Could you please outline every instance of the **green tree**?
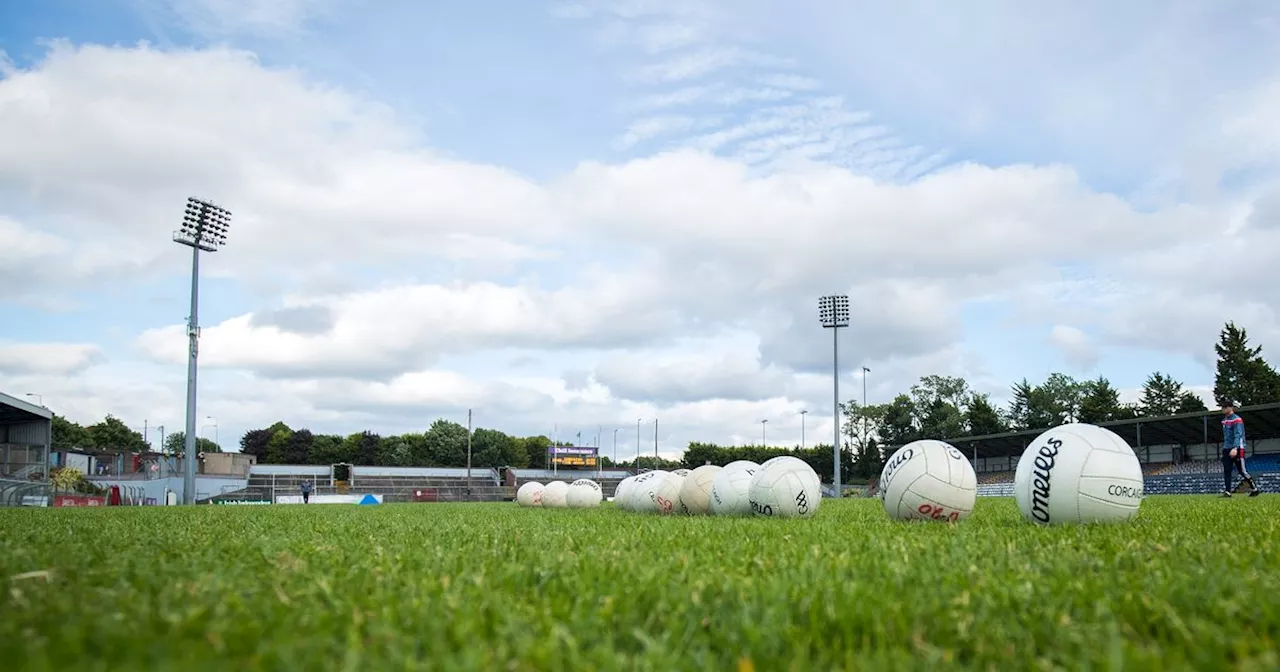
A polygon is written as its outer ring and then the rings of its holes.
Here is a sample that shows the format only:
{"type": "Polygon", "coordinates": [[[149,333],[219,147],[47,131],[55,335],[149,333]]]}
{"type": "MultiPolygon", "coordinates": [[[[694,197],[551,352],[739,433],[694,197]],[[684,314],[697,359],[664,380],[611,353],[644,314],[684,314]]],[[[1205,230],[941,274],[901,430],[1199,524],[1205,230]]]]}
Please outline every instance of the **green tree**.
{"type": "Polygon", "coordinates": [[[389,466],[409,466],[413,464],[410,452],[410,444],[405,435],[384,437],[381,442],[381,454],[378,460],[378,464],[389,466]]]}
{"type": "Polygon", "coordinates": [[[911,397],[906,394],[899,394],[886,406],[880,430],[881,444],[887,448],[897,447],[918,439],[921,435],[916,424],[916,407],[911,397]]]}
{"type": "Polygon", "coordinates": [[[1007,427],[996,408],[990,402],[989,395],[971,392],[965,406],[965,422],[970,436],[979,436],[1007,432],[1007,427]]]}
{"type": "Polygon", "coordinates": [[[437,466],[432,460],[427,447],[428,445],[425,435],[419,432],[403,434],[399,438],[404,445],[404,449],[407,454],[407,460],[406,465],[411,466],[437,466]]]}
{"type": "Polygon", "coordinates": [[[1280,401],[1280,375],[1261,356],[1262,346],[1250,346],[1246,330],[1228,322],[1223,329],[1215,349],[1218,358],[1215,379],[1214,394],[1217,399],[1233,399],[1245,406],[1280,401]]]}
{"type": "Polygon", "coordinates": [[[242,454],[254,456],[258,463],[267,463],[266,458],[268,445],[272,435],[271,431],[267,429],[254,429],[246,432],[240,441],[241,451],[242,454]]]}
{"type": "Polygon", "coordinates": [[[970,395],[968,383],[963,378],[937,375],[922,376],[919,382],[911,387],[910,394],[915,407],[918,430],[921,437],[952,438],[967,434],[966,420],[963,408],[970,395]]]}
{"type": "Polygon", "coordinates": [[[315,435],[313,439],[310,462],[317,465],[327,465],[341,463],[352,463],[356,456],[348,451],[349,445],[341,436],[333,435],[315,435]]]}
{"type": "MultiPolygon", "coordinates": [[[[267,449],[265,462],[272,464],[284,464],[288,463],[286,457],[288,451],[288,447],[294,433],[288,426],[283,426],[273,431],[267,445],[267,449]]],[[[276,423],[282,426],[283,423],[276,423]]]]}
{"type": "Polygon", "coordinates": [[[548,451],[552,441],[546,436],[539,435],[535,436],[525,437],[521,440],[527,456],[526,465],[529,468],[541,469],[548,467],[548,451]]]}
{"type": "Polygon", "coordinates": [[[1041,385],[1033,385],[1025,378],[1012,386],[1013,397],[1010,403],[1008,417],[1013,428],[1021,430],[1046,428],[1076,421],[1079,417],[1084,394],[1084,387],[1068,375],[1053,372],[1041,385]]]}
{"type": "Polygon", "coordinates": [[[117,418],[109,414],[104,420],[87,428],[88,438],[94,449],[134,452],[146,452],[149,448],[142,434],[130,428],[117,418]]]}
{"type": "Polygon", "coordinates": [[[61,416],[55,414],[52,418],[52,429],[51,446],[53,450],[68,451],[66,450],[86,449],[92,446],[88,431],[84,427],[61,416]]]}
{"type": "Polygon", "coordinates": [[[346,454],[350,456],[350,463],[358,465],[379,465],[379,459],[381,455],[381,436],[368,430],[351,434],[345,439],[343,449],[346,454]]]}
{"type": "Polygon", "coordinates": [[[1144,416],[1149,417],[1161,417],[1175,414],[1184,392],[1182,383],[1167,375],[1157,371],[1151,374],[1145,381],[1142,394],[1139,400],[1139,406],[1144,416]]]}
{"type": "Polygon", "coordinates": [[[869,479],[878,475],[883,468],[883,456],[876,440],[873,436],[868,441],[866,445],[853,456],[851,471],[843,473],[849,474],[852,478],[863,479],[869,479]]]}
{"type": "Polygon", "coordinates": [[[284,464],[302,465],[309,464],[315,435],[308,429],[304,428],[291,432],[286,443],[282,447],[282,459],[284,464]]]}
{"type": "Polygon", "coordinates": [[[1052,373],[1040,387],[1051,410],[1052,416],[1052,425],[1056,425],[1078,421],[1083,394],[1083,386],[1072,377],[1061,373],[1052,373]]]}
{"type": "MultiPolygon", "coordinates": [[[[185,452],[185,431],[178,431],[168,434],[165,438],[162,448],[163,452],[169,455],[175,455],[182,456],[185,452]]],[[[197,437],[196,442],[196,449],[198,453],[218,453],[223,452],[220,446],[209,439],[202,437],[197,437]]]]}
{"type": "Polygon", "coordinates": [[[437,418],[432,424],[425,434],[428,453],[433,464],[446,467],[464,467],[466,463],[467,440],[468,434],[466,427],[452,421],[437,418]]]}
{"type": "Polygon", "coordinates": [[[478,428],[472,434],[472,465],[479,467],[522,467],[528,464],[528,454],[520,440],[496,429],[478,428]]]}
{"type": "Polygon", "coordinates": [[[1176,411],[1177,414],[1204,412],[1209,410],[1202,399],[1197,395],[1190,391],[1184,391],[1180,397],[1176,411]]]}
{"type": "Polygon", "coordinates": [[[880,432],[887,405],[870,405],[863,407],[855,400],[851,400],[841,405],[842,422],[841,431],[847,446],[856,453],[860,453],[880,432]]]}
{"type": "Polygon", "coordinates": [[[1120,419],[1125,416],[1128,412],[1120,400],[1118,391],[1104,376],[1093,380],[1081,382],[1082,391],[1079,414],[1079,421],[1094,424],[1120,419]]]}

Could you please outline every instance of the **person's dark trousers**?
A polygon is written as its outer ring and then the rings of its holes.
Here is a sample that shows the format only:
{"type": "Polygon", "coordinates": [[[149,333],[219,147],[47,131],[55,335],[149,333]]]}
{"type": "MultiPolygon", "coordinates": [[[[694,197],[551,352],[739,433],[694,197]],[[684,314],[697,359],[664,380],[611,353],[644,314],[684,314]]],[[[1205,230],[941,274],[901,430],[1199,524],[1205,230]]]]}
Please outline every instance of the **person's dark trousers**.
{"type": "Polygon", "coordinates": [[[1224,492],[1230,493],[1232,489],[1232,482],[1233,472],[1235,468],[1234,460],[1230,458],[1229,452],[1224,451],[1222,457],[1222,462],[1224,470],[1224,492]]]}

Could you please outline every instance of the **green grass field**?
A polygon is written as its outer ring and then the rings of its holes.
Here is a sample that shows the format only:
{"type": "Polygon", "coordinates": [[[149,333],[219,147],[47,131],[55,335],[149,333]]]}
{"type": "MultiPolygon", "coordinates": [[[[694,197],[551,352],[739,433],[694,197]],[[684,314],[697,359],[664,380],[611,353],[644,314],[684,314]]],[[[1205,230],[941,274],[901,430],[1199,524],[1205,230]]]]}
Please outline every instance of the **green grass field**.
{"type": "Polygon", "coordinates": [[[874,500],[825,501],[816,518],[805,520],[646,517],[606,507],[589,511],[520,509],[513,504],[467,504],[0,510],[0,563],[7,585],[0,600],[0,652],[8,670],[269,669],[679,670],[976,669],[1277,669],[1280,620],[1280,497],[1259,498],[1151,497],[1134,525],[1040,528],[1022,522],[1011,499],[981,500],[973,518],[956,525],[890,523],[874,500]]]}

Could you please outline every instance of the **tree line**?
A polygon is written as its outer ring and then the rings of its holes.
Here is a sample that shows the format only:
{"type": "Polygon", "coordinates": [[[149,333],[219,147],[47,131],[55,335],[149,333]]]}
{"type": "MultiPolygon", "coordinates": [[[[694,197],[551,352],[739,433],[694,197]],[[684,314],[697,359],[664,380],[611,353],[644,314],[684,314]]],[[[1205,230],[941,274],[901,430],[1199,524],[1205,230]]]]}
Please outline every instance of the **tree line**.
{"type": "MultiPolygon", "coordinates": [[[[897,446],[922,438],[959,438],[1025,430],[1043,429],[1070,422],[1101,423],[1111,421],[1209,411],[1202,399],[1171,376],[1157,371],[1147,377],[1137,403],[1121,403],[1118,390],[1104,377],[1082,381],[1061,373],[1053,373],[1037,384],[1024,379],[1012,385],[1010,402],[1004,409],[993,406],[988,395],[975,392],[963,378],[936,375],[924,376],[919,382],[887,403],[863,407],[853,400],[841,406],[847,445],[856,451],[876,440],[883,446],[897,446]]],[[[1217,356],[1214,397],[1235,399],[1245,406],[1280,401],[1280,374],[1261,357],[1261,346],[1250,346],[1246,331],[1229,322],[1223,327],[1215,348],[1217,356]]]]}
{"type": "MultiPolygon", "coordinates": [[[[1156,371],[1147,378],[1137,403],[1121,403],[1118,391],[1106,377],[1082,380],[1058,372],[1035,384],[1025,378],[1012,385],[1010,402],[1001,409],[959,377],[928,375],[887,403],[864,406],[853,400],[842,405],[841,471],[851,479],[871,478],[880,472],[885,450],[922,438],[950,439],[1046,428],[1070,421],[1093,423],[1207,411],[1203,401],[1172,376],[1156,371]]],[[[380,466],[466,467],[468,428],[454,421],[437,419],[424,431],[388,437],[366,430],[345,436],[294,429],[282,422],[248,432],[240,439],[240,452],[256,456],[260,464],[326,464],[343,463],[380,466]]],[[[1230,397],[1248,405],[1280,401],[1280,374],[1261,357],[1261,347],[1250,345],[1246,331],[1227,322],[1216,345],[1217,363],[1214,392],[1216,398],[1230,397]]],[[[678,461],[644,455],[616,463],[601,454],[602,467],[611,468],[691,468],[708,463],[722,465],[741,458],[758,462],[787,453],[808,462],[826,481],[832,477],[834,456],[830,445],[809,447],[722,446],[694,440],[678,461]]],[[[472,467],[548,468],[548,450],[553,441],[544,435],[519,437],[488,427],[470,432],[472,467]]],[[[148,447],[142,435],[112,416],[87,428],[54,416],[54,449],[81,447],[141,451],[148,447]]],[[[175,431],[164,440],[164,451],[181,454],[184,435],[175,431]]],[[[201,436],[197,447],[203,452],[220,452],[218,445],[201,436]]]]}
{"type": "MultiPolygon", "coordinates": [[[[148,452],[154,449],[141,432],[130,427],[117,417],[109,414],[100,422],[90,425],[82,425],[55,414],[52,419],[51,449],[61,451],[148,452]]],[[[160,452],[172,455],[181,455],[185,449],[185,434],[182,430],[165,434],[160,452]]],[[[221,446],[208,438],[197,437],[197,449],[200,453],[222,452],[221,446]]]]}

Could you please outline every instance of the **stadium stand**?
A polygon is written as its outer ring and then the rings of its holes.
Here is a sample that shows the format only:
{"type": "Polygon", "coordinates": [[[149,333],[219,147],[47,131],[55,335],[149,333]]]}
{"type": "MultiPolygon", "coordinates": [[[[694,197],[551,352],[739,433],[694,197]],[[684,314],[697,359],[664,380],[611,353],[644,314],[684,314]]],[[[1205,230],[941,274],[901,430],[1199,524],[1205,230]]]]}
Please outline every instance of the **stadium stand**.
{"type": "MultiPolygon", "coordinates": [[[[1163,417],[1110,422],[1101,424],[1124,438],[1134,449],[1142,464],[1147,494],[1219,493],[1222,487],[1222,470],[1219,447],[1222,439],[1220,414],[1214,411],[1163,417]]],[[[1039,429],[983,436],[949,439],[949,443],[968,453],[978,470],[979,496],[1010,496],[1018,457],[1032,440],[1045,430],[1039,429]]],[[[1241,408],[1238,412],[1245,421],[1249,445],[1247,466],[1261,488],[1270,492],[1280,492],[1280,402],[1241,408]]]]}
{"type": "Polygon", "coordinates": [[[514,488],[501,483],[497,471],[489,468],[474,468],[469,479],[466,469],[436,468],[352,466],[350,478],[345,486],[333,478],[335,467],[308,465],[254,465],[250,470],[246,486],[242,489],[224,493],[212,498],[211,502],[243,500],[277,501],[280,496],[298,496],[302,482],[310,481],[314,484],[313,495],[348,494],[365,494],[380,495],[385,503],[402,502],[501,501],[514,499],[514,488]]]}

